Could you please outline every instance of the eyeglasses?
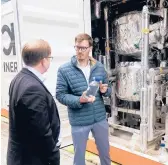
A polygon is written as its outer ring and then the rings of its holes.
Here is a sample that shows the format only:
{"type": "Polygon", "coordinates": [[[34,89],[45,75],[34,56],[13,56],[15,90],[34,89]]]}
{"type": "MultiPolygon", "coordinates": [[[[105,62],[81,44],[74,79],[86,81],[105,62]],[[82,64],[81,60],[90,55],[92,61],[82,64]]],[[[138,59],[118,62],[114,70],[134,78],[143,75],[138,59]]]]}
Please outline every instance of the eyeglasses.
{"type": "Polygon", "coordinates": [[[54,57],[52,56],[50,56],[45,58],[48,58],[52,61],[54,57]]]}
{"type": "Polygon", "coordinates": [[[80,51],[84,52],[91,46],[87,47],[74,46],[75,50],[77,51],[81,50],[80,51]]]}

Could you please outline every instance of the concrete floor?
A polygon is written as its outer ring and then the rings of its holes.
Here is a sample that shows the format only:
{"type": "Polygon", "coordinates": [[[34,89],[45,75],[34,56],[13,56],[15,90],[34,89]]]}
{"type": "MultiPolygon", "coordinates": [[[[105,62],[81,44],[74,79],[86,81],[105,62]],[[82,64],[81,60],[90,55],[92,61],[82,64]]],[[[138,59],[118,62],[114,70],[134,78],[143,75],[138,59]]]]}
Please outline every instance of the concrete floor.
{"type": "MultiPolygon", "coordinates": [[[[61,131],[62,143],[61,147],[65,147],[66,146],[72,145],[71,128],[69,123],[67,111],[66,107],[60,104],[56,101],[56,102],[59,112],[61,123],[61,131]]],[[[1,165],[6,165],[6,156],[8,137],[8,119],[1,117],[1,165]]],[[[61,161],[60,165],[73,165],[73,159],[74,155],[72,151],[72,148],[70,147],[71,152],[67,151],[70,149],[64,148],[63,148],[60,150],[61,156],[61,161]]],[[[100,161],[98,156],[90,153],[86,152],[86,165],[100,165],[100,161]]],[[[111,163],[114,165],[114,164],[116,165],[115,163],[111,163]]]]}
{"type": "MultiPolygon", "coordinates": [[[[8,135],[8,120],[2,117],[1,118],[1,165],[6,165],[6,153],[7,149],[8,135]]],[[[68,163],[68,165],[73,165],[73,154],[72,154],[68,152],[63,149],[60,150],[61,154],[61,161],[60,165],[67,165],[67,161],[68,163]]],[[[94,164],[86,161],[86,165],[92,165],[94,164]]]]}
{"type": "MultiPolygon", "coordinates": [[[[67,111],[66,107],[62,105],[57,102],[57,106],[59,111],[61,123],[61,130],[62,142],[62,146],[66,146],[72,144],[71,131],[71,130],[68,119],[67,111]]],[[[8,119],[1,117],[1,165],[6,165],[6,153],[7,149],[8,135],[8,119]]],[[[68,165],[73,165],[73,157],[74,155],[72,153],[68,152],[64,149],[62,149],[60,150],[61,156],[61,161],[60,165],[67,165],[68,162],[68,165]]],[[[86,161],[86,165],[92,165],[96,163],[93,163],[86,161]]]]}

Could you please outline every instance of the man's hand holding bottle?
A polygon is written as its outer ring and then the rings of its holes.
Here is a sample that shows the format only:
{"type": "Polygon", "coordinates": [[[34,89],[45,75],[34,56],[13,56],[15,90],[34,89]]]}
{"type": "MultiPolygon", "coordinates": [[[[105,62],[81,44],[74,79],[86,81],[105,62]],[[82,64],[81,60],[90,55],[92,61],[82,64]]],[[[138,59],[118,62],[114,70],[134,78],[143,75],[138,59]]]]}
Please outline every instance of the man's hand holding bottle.
{"type": "Polygon", "coordinates": [[[80,103],[90,103],[88,102],[93,103],[95,100],[95,96],[99,88],[101,93],[105,93],[106,92],[108,88],[108,84],[102,84],[102,81],[98,82],[100,83],[95,84],[91,84],[87,90],[86,92],[85,90],[80,98],[80,103]]]}
{"type": "Polygon", "coordinates": [[[80,103],[93,103],[95,100],[95,96],[89,95],[90,96],[86,96],[87,91],[84,91],[81,97],[80,98],[80,103]]]}

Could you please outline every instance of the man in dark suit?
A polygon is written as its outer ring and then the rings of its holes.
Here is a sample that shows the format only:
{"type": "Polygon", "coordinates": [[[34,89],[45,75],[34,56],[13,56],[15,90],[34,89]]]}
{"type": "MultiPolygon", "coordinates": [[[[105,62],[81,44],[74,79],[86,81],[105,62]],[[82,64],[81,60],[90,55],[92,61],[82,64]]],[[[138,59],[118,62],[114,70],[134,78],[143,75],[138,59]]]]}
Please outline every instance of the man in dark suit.
{"type": "Polygon", "coordinates": [[[9,93],[10,98],[9,111],[9,136],[7,156],[7,165],[59,165],[60,163],[59,143],[60,125],[60,121],[58,112],[57,107],[54,100],[52,96],[43,83],[44,79],[42,75],[44,73],[48,70],[50,64],[51,56],[51,49],[49,45],[46,41],[42,40],[37,40],[32,42],[27,43],[23,48],[22,53],[22,57],[26,67],[22,69],[12,81],[10,86],[9,93]]]}

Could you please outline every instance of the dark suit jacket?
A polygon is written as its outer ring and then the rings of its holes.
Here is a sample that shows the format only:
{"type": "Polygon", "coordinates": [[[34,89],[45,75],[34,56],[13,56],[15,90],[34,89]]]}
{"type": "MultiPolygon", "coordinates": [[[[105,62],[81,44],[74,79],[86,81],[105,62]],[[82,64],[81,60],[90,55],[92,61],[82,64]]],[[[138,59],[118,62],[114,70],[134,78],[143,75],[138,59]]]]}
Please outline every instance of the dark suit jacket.
{"type": "Polygon", "coordinates": [[[40,80],[40,79],[27,69],[23,68],[13,80],[11,83],[9,91],[10,100],[9,109],[9,136],[7,156],[7,165],[59,165],[59,161],[60,157],[59,148],[55,145],[57,144],[60,131],[60,121],[58,112],[57,107],[54,100],[52,96],[40,80]]]}

